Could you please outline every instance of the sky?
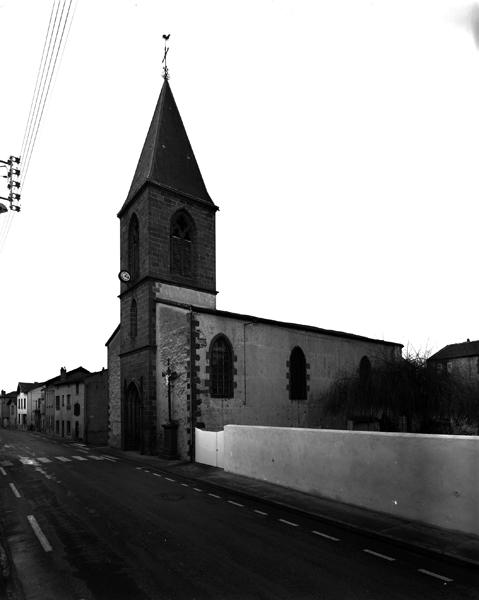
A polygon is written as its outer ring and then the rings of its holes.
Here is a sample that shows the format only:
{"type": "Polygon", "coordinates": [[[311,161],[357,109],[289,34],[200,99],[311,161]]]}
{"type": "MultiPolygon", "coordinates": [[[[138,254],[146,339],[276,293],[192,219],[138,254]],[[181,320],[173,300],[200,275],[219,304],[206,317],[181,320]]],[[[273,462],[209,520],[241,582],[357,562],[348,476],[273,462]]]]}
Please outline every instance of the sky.
{"type": "MultiPolygon", "coordinates": [[[[92,371],[108,366],[105,343],[119,323],[119,211],[126,197],[162,84],[163,33],[170,33],[168,61],[171,87],[211,198],[221,208],[217,215],[217,305],[219,309],[338,330],[401,343],[411,352],[435,352],[446,344],[479,339],[477,312],[477,256],[479,101],[479,7],[459,0],[217,0],[78,0],[62,58],[57,67],[23,189],[20,213],[15,214],[0,256],[0,388],[12,391],[19,381],[43,381],[80,365],[92,371]]],[[[0,53],[3,67],[0,100],[0,160],[20,152],[51,9],[48,0],[0,0],[0,53]]],[[[0,179],[0,195],[6,196],[6,179],[0,179]]]]}

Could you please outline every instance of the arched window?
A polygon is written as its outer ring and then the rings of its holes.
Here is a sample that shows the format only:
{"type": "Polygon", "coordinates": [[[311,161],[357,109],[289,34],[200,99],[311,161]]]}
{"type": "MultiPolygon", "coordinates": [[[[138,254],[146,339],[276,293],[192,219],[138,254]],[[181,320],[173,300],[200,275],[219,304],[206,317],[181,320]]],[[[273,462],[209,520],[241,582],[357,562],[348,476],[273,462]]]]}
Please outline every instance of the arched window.
{"type": "Polygon", "coordinates": [[[189,277],[193,275],[194,266],[193,264],[194,258],[193,254],[194,236],[195,229],[193,220],[186,211],[181,210],[174,215],[171,222],[170,233],[170,272],[182,276],[189,277]]]}
{"type": "Polygon", "coordinates": [[[233,397],[233,354],[232,347],[228,339],[223,335],[219,335],[213,341],[210,348],[210,392],[211,396],[216,397],[229,398],[233,397]]]}
{"type": "Polygon", "coordinates": [[[128,234],[128,261],[129,269],[132,280],[138,279],[139,273],[139,223],[136,214],[133,214],[130,220],[128,234]]]}
{"type": "Polygon", "coordinates": [[[137,334],[137,304],[135,299],[133,299],[131,303],[130,310],[130,336],[131,338],[135,338],[137,334]]]}
{"type": "Polygon", "coordinates": [[[289,363],[289,385],[290,399],[295,400],[303,400],[307,398],[307,387],[306,364],[305,355],[300,347],[296,346],[291,352],[289,363]]]}
{"type": "Polygon", "coordinates": [[[360,361],[359,368],[359,376],[361,385],[366,385],[369,381],[371,373],[371,365],[370,361],[367,356],[363,356],[360,361]]]}

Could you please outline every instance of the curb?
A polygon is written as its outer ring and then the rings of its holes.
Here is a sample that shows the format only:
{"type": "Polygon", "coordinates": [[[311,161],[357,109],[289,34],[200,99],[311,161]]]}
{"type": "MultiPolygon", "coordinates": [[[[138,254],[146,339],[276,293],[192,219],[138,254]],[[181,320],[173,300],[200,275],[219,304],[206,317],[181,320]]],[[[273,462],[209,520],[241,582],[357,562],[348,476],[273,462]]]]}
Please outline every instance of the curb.
{"type": "MultiPolygon", "coordinates": [[[[424,544],[408,542],[398,537],[355,524],[344,520],[321,513],[311,512],[288,503],[249,493],[243,490],[206,479],[198,478],[191,474],[182,474],[176,467],[181,467],[182,464],[191,464],[185,462],[169,466],[155,463],[151,461],[151,465],[166,472],[175,474],[186,480],[200,481],[215,488],[225,490],[238,496],[271,506],[282,508],[302,516],[335,525],[345,530],[364,535],[372,538],[385,540],[397,546],[426,555],[445,560],[467,567],[479,567],[479,561],[456,555],[424,544]]],[[[140,459],[136,460],[132,457],[121,454],[124,458],[136,464],[146,464],[140,459]]]]}

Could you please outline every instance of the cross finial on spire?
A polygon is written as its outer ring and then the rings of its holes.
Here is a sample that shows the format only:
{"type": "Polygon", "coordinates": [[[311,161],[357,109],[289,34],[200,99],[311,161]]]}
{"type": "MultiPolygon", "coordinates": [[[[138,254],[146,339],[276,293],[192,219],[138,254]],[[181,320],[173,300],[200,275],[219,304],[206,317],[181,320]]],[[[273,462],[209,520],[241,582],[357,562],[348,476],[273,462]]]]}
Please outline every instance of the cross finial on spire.
{"type": "Polygon", "coordinates": [[[163,38],[165,41],[164,56],[162,61],[163,65],[163,78],[166,80],[170,79],[169,78],[169,74],[167,64],[167,56],[169,49],[166,44],[170,36],[170,34],[167,35],[163,34],[163,38]]]}

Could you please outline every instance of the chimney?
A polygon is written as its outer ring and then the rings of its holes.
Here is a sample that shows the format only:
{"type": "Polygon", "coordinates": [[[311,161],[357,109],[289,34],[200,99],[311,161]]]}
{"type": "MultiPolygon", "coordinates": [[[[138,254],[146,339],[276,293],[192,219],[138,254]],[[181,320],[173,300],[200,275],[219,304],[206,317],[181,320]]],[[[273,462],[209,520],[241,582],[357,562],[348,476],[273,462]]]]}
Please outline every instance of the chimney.
{"type": "Polygon", "coordinates": [[[470,339],[468,338],[467,337],[467,342],[471,343],[470,342],[470,339]]]}
{"type": "Polygon", "coordinates": [[[65,367],[61,367],[60,371],[60,375],[62,380],[66,378],[66,369],[65,367]]]}

